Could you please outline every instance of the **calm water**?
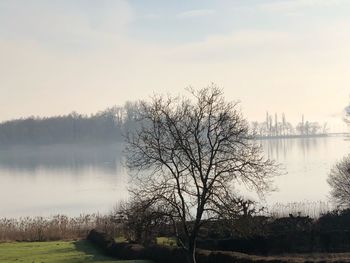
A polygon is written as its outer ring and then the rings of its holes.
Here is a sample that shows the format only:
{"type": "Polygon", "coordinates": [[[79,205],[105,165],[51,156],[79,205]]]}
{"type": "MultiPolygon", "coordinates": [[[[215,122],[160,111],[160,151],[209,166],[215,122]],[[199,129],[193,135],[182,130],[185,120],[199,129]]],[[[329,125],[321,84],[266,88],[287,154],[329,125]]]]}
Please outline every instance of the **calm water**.
{"type": "MultiPolygon", "coordinates": [[[[61,146],[39,147],[22,147],[0,150],[0,217],[12,217],[36,215],[50,215],[60,213],[71,215],[77,215],[81,213],[108,212],[115,204],[119,200],[127,198],[127,173],[121,164],[122,160],[122,150],[119,144],[104,146],[61,146]]],[[[267,196],[266,201],[270,204],[277,202],[310,201],[327,200],[329,189],[326,181],[329,170],[334,163],[350,152],[350,142],[343,137],[327,137],[322,138],[298,139],[281,139],[261,141],[266,155],[282,164],[285,170],[286,174],[275,179],[275,184],[279,190],[267,196]]]]}

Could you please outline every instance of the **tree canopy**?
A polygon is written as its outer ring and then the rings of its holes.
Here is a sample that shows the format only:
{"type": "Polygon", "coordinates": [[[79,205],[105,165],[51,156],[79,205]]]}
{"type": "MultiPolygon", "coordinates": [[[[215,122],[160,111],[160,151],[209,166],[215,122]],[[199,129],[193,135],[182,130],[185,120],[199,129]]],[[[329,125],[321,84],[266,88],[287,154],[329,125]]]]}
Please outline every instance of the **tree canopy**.
{"type": "Polygon", "coordinates": [[[343,157],[342,160],[335,164],[331,170],[327,181],[331,188],[331,197],[336,204],[341,207],[350,208],[350,155],[343,157]]]}
{"type": "Polygon", "coordinates": [[[274,162],[263,157],[261,146],[255,143],[251,135],[247,121],[243,118],[238,103],[225,101],[223,91],[214,85],[199,90],[189,89],[192,98],[164,96],[154,96],[150,102],[140,102],[139,113],[140,127],[129,134],[127,138],[127,165],[133,170],[138,172],[134,174],[135,187],[131,190],[138,199],[151,200],[166,208],[167,214],[180,223],[182,232],[185,239],[180,241],[187,250],[190,262],[195,262],[195,254],[196,240],[200,229],[204,222],[219,218],[232,208],[232,200],[237,192],[234,187],[237,182],[243,183],[250,188],[262,193],[271,189],[271,179],[277,172],[274,162]]]}

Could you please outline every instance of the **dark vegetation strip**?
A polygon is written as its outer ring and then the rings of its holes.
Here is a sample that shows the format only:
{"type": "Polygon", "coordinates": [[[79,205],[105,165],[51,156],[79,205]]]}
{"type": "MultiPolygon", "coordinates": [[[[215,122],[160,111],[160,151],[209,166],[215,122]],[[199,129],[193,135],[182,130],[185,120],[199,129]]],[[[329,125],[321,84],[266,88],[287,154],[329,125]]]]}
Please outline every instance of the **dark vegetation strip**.
{"type": "MultiPolygon", "coordinates": [[[[145,259],[150,260],[156,263],[182,263],[187,262],[186,256],[187,255],[184,249],[177,247],[153,245],[145,246],[139,244],[121,243],[116,243],[112,237],[105,233],[95,230],[91,230],[87,238],[92,244],[103,251],[106,255],[120,259],[130,260],[145,259]]],[[[260,256],[250,255],[242,253],[229,251],[218,251],[197,249],[196,254],[197,263],[236,263],[265,262],[276,263],[299,262],[350,262],[350,254],[316,254],[292,255],[260,256]]]]}
{"type": "MultiPolygon", "coordinates": [[[[337,253],[350,251],[350,210],[328,212],[317,219],[300,216],[291,216],[283,218],[275,218],[258,216],[236,219],[225,227],[223,221],[207,223],[196,246],[201,249],[197,257],[201,257],[201,253],[213,255],[217,253],[231,256],[230,252],[205,252],[201,250],[234,251],[249,254],[269,256],[286,253],[337,253]]],[[[139,223],[125,222],[113,214],[103,216],[97,215],[84,215],[74,218],[59,215],[51,218],[44,218],[0,219],[0,241],[39,241],[85,239],[91,229],[97,229],[101,232],[107,233],[111,237],[123,236],[128,239],[129,243],[116,244],[113,239],[94,235],[90,232],[89,239],[96,243],[107,252],[122,259],[130,257],[149,259],[161,262],[157,257],[170,254],[179,258],[183,253],[183,249],[176,247],[158,247],[155,241],[158,236],[173,236],[168,225],[156,225],[152,229],[146,221],[143,228],[143,221],[135,220],[139,223]],[[140,229],[146,231],[153,230],[147,235],[137,234],[140,229]],[[142,236],[148,238],[137,240],[133,238],[142,236]],[[143,246],[132,243],[136,242],[145,245],[143,246]]],[[[234,257],[248,257],[239,253],[233,253],[234,257]]]]}
{"type": "MultiPolygon", "coordinates": [[[[104,251],[107,255],[127,260],[144,259],[152,260],[157,263],[178,263],[187,262],[187,255],[184,249],[177,247],[151,245],[146,247],[139,244],[119,243],[117,244],[114,239],[105,233],[95,230],[91,230],[87,238],[92,243],[104,251]]],[[[196,253],[198,263],[219,263],[254,262],[291,262],[289,261],[285,261],[252,256],[246,254],[234,252],[215,251],[203,250],[198,250],[196,253]]]]}

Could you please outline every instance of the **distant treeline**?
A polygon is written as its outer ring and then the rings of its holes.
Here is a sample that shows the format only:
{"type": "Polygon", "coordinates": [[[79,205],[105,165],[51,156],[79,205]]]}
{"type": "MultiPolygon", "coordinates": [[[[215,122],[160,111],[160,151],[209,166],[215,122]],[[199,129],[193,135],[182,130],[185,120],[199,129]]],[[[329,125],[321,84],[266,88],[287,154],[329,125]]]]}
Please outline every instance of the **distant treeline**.
{"type": "Polygon", "coordinates": [[[123,106],[115,106],[99,112],[95,114],[87,115],[79,114],[75,112],[67,115],[51,117],[30,117],[7,121],[0,123],[0,145],[31,145],[69,143],[86,143],[118,141],[123,140],[122,136],[126,130],[133,128],[136,123],[138,102],[128,102],[123,106]]]}
{"type": "Polygon", "coordinates": [[[251,123],[251,127],[252,129],[258,137],[277,137],[300,136],[312,136],[322,134],[327,134],[328,130],[327,123],[323,123],[322,125],[317,122],[307,121],[309,120],[304,120],[304,116],[303,114],[301,120],[295,127],[289,122],[287,120],[284,113],[282,115],[280,119],[279,119],[277,114],[271,116],[267,111],[266,118],[264,122],[258,122],[256,121],[251,123]]]}
{"type": "MultiPolygon", "coordinates": [[[[34,145],[76,143],[97,143],[122,141],[126,131],[134,129],[138,118],[139,106],[139,102],[128,102],[121,106],[116,106],[106,109],[95,114],[88,115],[80,114],[73,112],[67,115],[48,117],[31,117],[11,120],[0,123],[0,145],[34,145]]],[[[304,136],[311,136],[319,134],[326,134],[328,129],[326,123],[322,125],[316,122],[305,121],[303,116],[300,123],[295,126],[287,121],[283,113],[280,120],[276,114],[273,116],[266,112],[266,120],[263,122],[251,122],[251,128],[258,137],[277,137],[301,135],[304,136]]]]}

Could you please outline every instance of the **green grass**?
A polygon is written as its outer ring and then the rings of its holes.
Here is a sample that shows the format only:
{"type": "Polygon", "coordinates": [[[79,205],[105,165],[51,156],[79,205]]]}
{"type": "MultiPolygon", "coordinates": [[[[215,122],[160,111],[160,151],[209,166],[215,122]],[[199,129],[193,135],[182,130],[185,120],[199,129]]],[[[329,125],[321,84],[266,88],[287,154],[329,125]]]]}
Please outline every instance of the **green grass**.
{"type": "Polygon", "coordinates": [[[156,243],[159,245],[170,246],[177,246],[176,238],[170,237],[157,237],[156,239],[156,243]]]}
{"type": "Polygon", "coordinates": [[[151,263],[150,261],[136,260],[116,260],[105,256],[91,245],[88,241],[80,240],[82,241],[68,241],[46,242],[22,242],[0,243],[0,262],[13,263],[11,262],[47,263],[81,263],[85,262],[104,263],[151,263]]]}
{"type": "Polygon", "coordinates": [[[118,243],[124,243],[128,241],[125,237],[121,236],[119,236],[115,238],[115,242],[118,243]]]}

